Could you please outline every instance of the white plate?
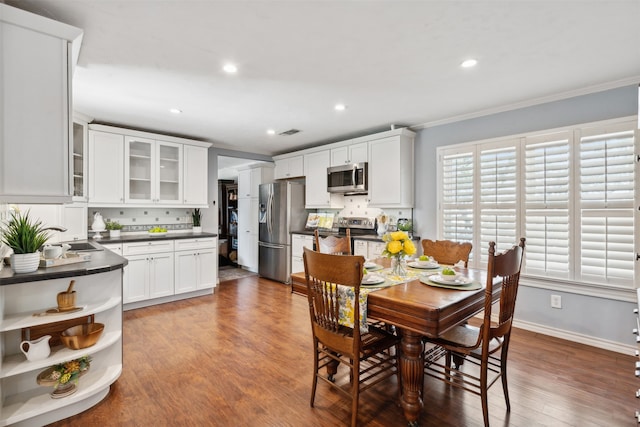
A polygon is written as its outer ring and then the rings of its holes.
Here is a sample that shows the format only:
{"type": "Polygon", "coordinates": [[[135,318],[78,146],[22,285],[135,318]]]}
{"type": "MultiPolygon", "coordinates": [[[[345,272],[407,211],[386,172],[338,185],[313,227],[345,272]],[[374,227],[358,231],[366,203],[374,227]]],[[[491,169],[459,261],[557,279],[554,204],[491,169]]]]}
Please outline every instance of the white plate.
{"type": "Polygon", "coordinates": [[[365,262],[363,266],[368,269],[373,268],[374,268],[378,265],[374,262],[365,262]]]}
{"type": "Polygon", "coordinates": [[[439,264],[437,262],[433,262],[423,263],[417,262],[413,261],[415,262],[410,262],[407,264],[409,267],[421,269],[435,269],[439,268],[439,264]]]}
{"type": "Polygon", "coordinates": [[[363,285],[371,285],[380,284],[385,282],[385,278],[382,276],[375,274],[368,274],[363,277],[363,279],[361,283],[363,285]]]}
{"type": "Polygon", "coordinates": [[[437,274],[429,276],[429,280],[439,284],[456,286],[460,286],[470,284],[474,281],[467,277],[462,276],[458,276],[455,280],[449,280],[443,279],[441,275],[437,274]]]}

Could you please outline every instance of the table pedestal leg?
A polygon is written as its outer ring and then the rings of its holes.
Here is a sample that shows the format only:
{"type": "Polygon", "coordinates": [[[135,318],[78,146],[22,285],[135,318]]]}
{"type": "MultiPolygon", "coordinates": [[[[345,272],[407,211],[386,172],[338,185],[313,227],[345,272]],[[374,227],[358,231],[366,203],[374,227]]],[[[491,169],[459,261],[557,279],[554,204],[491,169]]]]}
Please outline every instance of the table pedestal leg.
{"type": "Polygon", "coordinates": [[[422,340],[422,336],[411,331],[403,330],[402,334],[401,347],[400,370],[402,378],[402,392],[401,403],[406,419],[410,425],[417,425],[418,418],[424,406],[421,393],[423,387],[424,373],[424,366],[422,340]]]}

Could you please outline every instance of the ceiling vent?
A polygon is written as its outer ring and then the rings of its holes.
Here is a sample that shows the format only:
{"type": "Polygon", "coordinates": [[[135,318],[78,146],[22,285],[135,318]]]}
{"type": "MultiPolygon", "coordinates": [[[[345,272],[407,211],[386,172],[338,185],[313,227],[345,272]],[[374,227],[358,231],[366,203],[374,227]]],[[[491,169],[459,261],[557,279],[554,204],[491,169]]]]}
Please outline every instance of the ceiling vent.
{"type": "Polygon", "coordinates": [[[298,130],[299,129],[291,129],[280,133],[278,134],[280,135],[286,135],[288,136],[296,134],[302,131],[298,130]]]}

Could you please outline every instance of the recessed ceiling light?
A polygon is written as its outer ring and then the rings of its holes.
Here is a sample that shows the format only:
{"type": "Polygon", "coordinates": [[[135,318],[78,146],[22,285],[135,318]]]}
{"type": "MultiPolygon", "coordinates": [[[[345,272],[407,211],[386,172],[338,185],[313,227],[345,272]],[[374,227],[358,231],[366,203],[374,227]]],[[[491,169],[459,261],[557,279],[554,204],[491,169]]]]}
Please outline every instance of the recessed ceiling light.
{"type": "Polygon", "coordinates": [[[275,133],[275,130],[271,129],[269,129],[265,132],[269,135],[275,135],[276,131],[275,133]]]}
{"type": "Polygon", "coordinates": [[[168,110],[170,111],[170,112],[174,114],[181,114],[182,112],[183,111],[177,108],[172,108],[168,110]]]}
{"type": "Polygon", "coordinates": [[[346,110],[347,106],[343,104],[336,104],[334,108],[337,111],[342,111],[346,110]]]}
{"type": "Polygon", "coordinates": [[[475,59],[467,59],[461,63],[461,67],[465,68],[469,68],[473,67],[478,64],[476,63],[479,62],[475,59]]]}
{"type": "Polygon", "coordinates": [[[231,63],[228,63],[223,66],[223,70],[227,73],[232,74],[236,73],[238,70],[236,65],[231,63]]]}

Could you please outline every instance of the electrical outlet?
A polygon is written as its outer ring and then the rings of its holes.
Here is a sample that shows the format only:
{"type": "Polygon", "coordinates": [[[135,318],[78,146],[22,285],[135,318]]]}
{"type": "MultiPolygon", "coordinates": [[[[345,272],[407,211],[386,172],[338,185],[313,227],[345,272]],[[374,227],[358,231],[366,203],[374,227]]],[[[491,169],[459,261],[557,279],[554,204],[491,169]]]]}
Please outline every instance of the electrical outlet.
{"type": "Polygon", "coordinates": [[[560,295],[551,295],[550,297],[551,307],[554,308],[560,309],[562,308],[562,304],[561,297],[560,295]]]}

